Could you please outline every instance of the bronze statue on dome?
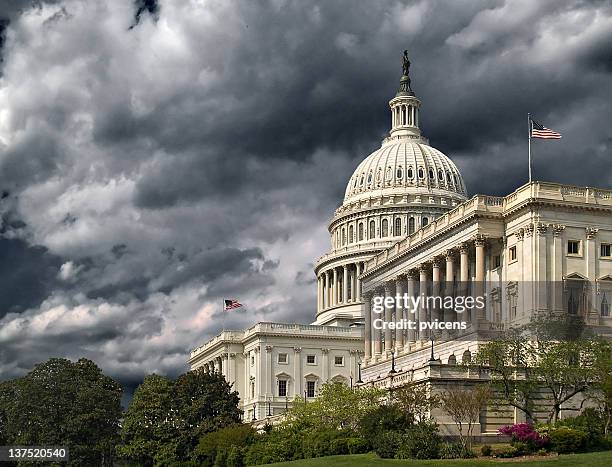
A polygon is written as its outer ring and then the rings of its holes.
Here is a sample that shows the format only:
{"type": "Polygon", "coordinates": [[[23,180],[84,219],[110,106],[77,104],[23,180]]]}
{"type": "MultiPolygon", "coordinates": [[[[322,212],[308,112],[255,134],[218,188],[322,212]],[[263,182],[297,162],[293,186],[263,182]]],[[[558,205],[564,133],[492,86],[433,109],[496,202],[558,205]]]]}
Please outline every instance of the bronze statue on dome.
{"type": "Polygon", "coordinates": [[[409,76],[409,71],[411,62],[410,61],[408,57],[408,51],[404,49],[403,56],[402,64],[403,74],[405,76],[409,76]]]}

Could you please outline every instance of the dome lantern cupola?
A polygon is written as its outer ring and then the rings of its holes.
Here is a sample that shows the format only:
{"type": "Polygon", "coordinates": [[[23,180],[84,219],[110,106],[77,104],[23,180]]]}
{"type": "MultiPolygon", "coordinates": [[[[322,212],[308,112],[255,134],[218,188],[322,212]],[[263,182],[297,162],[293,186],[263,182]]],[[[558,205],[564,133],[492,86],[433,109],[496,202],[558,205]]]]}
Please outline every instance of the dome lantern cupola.
{"type": "Polygon", "coordinates": [[[421,103],[411,88],[411,81],[409,75],[410,62],[406,49],[403,55],[403,73],[400,79],[400,86],[398,91],[393,99],[389,103],[391,111],[391,128],[389,140],[405,139],[421,140],[421,132],[419,126],[419,110],[421,103]]]}

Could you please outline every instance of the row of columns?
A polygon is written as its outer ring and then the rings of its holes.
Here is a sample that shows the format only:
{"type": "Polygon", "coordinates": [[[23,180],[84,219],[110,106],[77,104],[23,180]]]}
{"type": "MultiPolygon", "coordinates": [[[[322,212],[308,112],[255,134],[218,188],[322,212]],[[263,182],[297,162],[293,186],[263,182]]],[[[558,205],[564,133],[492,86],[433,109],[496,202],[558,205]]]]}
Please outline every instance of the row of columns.
{"type": "Polygon", "coordinates": [[[392,127],[394,128],[397,126],[418,126],[418,112],[416,107],[411,105],[401,104],[394,107],[392,111],[392,127]]]}
{"type": "Polygon", "coordinates": [[[387,357],[390,353],[408,350],[412,346],[430,339],[430,332],[426,330],[412,329],[393,330],[387,327],[384,331],[374,327],[375,319],[382,319],[386,322],[405,320],[419,323],[427,321],[462,321],[475,324],[484,317],[485,309],[474,309],[469,312],[458,313],[452,309],[427,309],[422,301],[415,311],[405,307],[384,307],[384,315],[373,312],[372,303],[374,297],[393,297],[406,294],[411,297],[419,295],[423,297],[432,296],[446,296],[471,294],[475,297],[484,296],[485,264],[485,238],[478,234],[472,241],[461,244],[458,249],[448,250],[442,258],[438,257],[414,267],[386,282],[382,286],[363,294],[365,325],[365,357],[379,359],[383,354],[387,357]],[[474,283],[470,283],[469,265],[472,246],[475,259],[474,283]],[[456,264],[457,252],[459,259],[459,273],[457,278],[456,264]]]}
{"type": "Polygon", "coordinates": [[[212,373],[222,373],[227,365],[228,364],[224,365],[224,360],[223,356],[218,356],[203,365],[205,371],[212,373]]]}
{"type": "Polygon", "coordinates": [[[317,311],[319,312],[328,308],[351,303],[356,303],[361,301],[361,281],[359,277],[363,271],[363,262],[357,262],[336,267],[326,270],[319,274],[317,281],[317,311]]]}

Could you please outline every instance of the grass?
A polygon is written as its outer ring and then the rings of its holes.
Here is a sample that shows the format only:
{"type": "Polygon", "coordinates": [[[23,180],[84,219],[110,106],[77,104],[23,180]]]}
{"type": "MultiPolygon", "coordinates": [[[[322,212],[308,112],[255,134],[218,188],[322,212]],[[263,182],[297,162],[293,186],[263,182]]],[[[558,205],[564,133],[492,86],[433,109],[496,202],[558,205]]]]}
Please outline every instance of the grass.
{"type": "Polygon", "coordinates": [[[418,466],[437,465],[445,467],[466,467],[470,465],[485,466],[498,466],[502,464],[515,464],[519,463],[521,467],[526,466],[543,466],[550,467],[555,466],[572,467],[577,466],[600,467],[609,467],[612,463],[612,451],[605,451],[583,454],[574,454],[524,459],[519,458],[494,460],[486,458],[459,460],[429,460],[425,461],[415,460],[405,460],[383,459],[373,454],[333,456],[271,464],[273,466],[302,467],[322,467],[330,465],[337,467],[384,466],[418,466]]]}

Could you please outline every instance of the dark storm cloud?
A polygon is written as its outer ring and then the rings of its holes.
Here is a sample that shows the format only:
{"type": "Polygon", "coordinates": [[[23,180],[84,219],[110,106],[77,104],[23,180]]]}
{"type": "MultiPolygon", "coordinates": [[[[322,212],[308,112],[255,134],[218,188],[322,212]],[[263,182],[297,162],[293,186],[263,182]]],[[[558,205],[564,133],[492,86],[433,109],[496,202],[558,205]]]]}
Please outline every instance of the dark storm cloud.
{"type": "Polygon", "coordinates": [[[0,294],[0,319],[8,313],[19,313],[29,308],[36,307],[43,301],[58,284],[56,276],[58,269],[61,264],[61,259],[49,253],[46,248],[42,247],[31,246],[19,239],[6,239],[0,238],[0,284],[2,284],[2,290],[0,294]]]}
{"type": "Polygon", "coordinates": [[[245,312],[226,316],[226,327],[241,328],[262,319],[309,323],[314,316],[313,260],[330,246],[325,224],[343,197],[346,182],[357,164],[379,145],[389,127],[388,103],[399,82],[401,50],[409,49],[413,88],[422,100],[421,127],[431,143],[457,161],[471,193],[505,194],[526,181],[526,113],[531,112],[545,124],[563,133],[562,141],[533,143],[535,178],[611,187],[608,170],[612,132],[610,127],[612,16],[610,2],[500,0],[496,1],[332,2],[275,1],[206,3],[106,0],[98,2],[64,0],[56,2],[7,2],[0,14],[11,21],[5,29],[3,76],[0,101],[0,189],[10,193],[11,213],[0,246],[19,245],[9,260],[23,265],[23,273],[10,276],[15,288],[40,283],[31,300],[8,298],[6,315],[0,320],[0,360],[6,369],[1,377],[16,375],[50,355],[92,358],[131,387],[147,372],[174,374],[184,369],[188,347],[198,345],[221,328],[219,303],[229,296],[246,304],[245,312]]]}

